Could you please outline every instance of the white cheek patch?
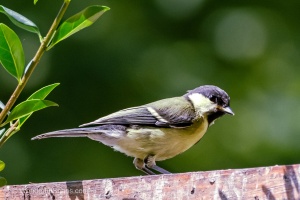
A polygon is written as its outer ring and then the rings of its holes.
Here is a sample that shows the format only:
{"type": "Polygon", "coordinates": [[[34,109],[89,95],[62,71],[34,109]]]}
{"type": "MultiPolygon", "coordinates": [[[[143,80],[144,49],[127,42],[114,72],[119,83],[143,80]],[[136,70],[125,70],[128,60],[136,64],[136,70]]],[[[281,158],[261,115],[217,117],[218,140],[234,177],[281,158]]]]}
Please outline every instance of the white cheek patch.
{"type": "Polygon", "coordinates": [[[197,113],[201,116],[203,116],[204,113],[211,111],[215,109],[215,104],[212,102],[207,98],[201,94],[197,93],[194,93],[188,96],[188,97],[192,103],[197,113]]]}
{"type": "Polygon", "coordinates": [[[151,107],[147,107],[147,110],[159,121],[164,123],[168,123],[168,121],[166,120],[161,116],[151,107]]]}

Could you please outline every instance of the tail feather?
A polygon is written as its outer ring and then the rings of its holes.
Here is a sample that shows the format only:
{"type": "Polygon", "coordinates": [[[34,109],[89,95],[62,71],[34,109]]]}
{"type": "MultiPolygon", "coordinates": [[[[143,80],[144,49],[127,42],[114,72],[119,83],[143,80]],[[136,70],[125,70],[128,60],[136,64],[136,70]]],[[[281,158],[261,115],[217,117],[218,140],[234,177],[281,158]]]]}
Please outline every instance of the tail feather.
{"type": "Polygon", "coordinates": [[[88,135],[89,134],[95,132],[93,133],[99,132],[99,128],[98,130],[94,128],[90,127],[88,128],[80,128],[68,129],[56,131],[46,133],[39,135],[36,136],[31,139],[32,140],[42,139],[54,137],[87,137],[88,135]]]}
{"type": "Polygon", "coordinates": [[[118,125],[100,125],[102,126],[87,127],[68,129],[55,131],[46,133],[34,137],[30,140],[34,140],[41,139],[55,137],[89,137],[90,139],[98,141],[110,146],[113,145],[118,138],[123,138],[126,133],[126,126],[118,125]]]}

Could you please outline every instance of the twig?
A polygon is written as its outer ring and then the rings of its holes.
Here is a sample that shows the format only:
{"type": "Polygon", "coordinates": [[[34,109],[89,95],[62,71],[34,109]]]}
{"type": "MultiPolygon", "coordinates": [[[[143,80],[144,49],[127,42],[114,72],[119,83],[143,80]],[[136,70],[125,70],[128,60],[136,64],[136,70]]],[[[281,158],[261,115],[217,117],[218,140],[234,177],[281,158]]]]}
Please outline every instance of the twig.
{"type": "Polygon", "coordinates": [[[26,84],[33,72],[40,60],[42,56],[46,50],[47,46],[51,40],[63,16],[69,5],[71,0],[64,0],[64,2],[57,16],[51,26],[46,36],[42,42],[34,57],[31,62],[30,62],[26,72],[23,76],[20,82],[13,93],[5,106],[0,114],[0,124],[2,123],[5,118],[7,114],[13,106],[26,84]]]}

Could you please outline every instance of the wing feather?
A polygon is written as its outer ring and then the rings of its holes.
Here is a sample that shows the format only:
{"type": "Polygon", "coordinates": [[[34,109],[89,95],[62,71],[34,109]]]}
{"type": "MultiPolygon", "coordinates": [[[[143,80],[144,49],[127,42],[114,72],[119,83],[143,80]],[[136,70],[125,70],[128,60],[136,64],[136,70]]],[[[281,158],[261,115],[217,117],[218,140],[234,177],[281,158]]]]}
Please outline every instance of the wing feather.
{"type": "Polygon", "coordinates": [[[141,106],[137,107],[133,107],[122,110],[116,112],[106,116],[98,119],[92,122],[81,125],[81,126],[89,126],[109,124],[122,125],[143,125],[147,126],[168,127],[184,127],[192,125],[192,121],[195,117],[193,106],[187,101],[182,97],[176,97],[171,99],[165,99],[148,104],[141,106]],[[170,107],[170,102],[173,104],[170,107]]]}

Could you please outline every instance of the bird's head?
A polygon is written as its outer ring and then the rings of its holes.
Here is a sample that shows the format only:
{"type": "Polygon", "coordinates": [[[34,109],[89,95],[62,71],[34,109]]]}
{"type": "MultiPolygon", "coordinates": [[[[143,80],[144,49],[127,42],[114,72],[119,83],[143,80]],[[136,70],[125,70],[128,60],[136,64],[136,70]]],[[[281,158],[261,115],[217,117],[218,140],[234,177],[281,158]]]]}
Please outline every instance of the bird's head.
{"type": "Polygon", "coordinates": [[[208,119],[209,124],[211,124],[218,118],[226,114],[234,115],[234,114],[230,107],[230,98],[228,94],[223,90],[218,87],[211,85],[204,85],[206,86],[201,86],[192,90],[189,90],[187,94],[183,96],[192,103],[195,109],[196,115],[200,117],[204,117],[207,116],[207,121],[208,119]]]}

